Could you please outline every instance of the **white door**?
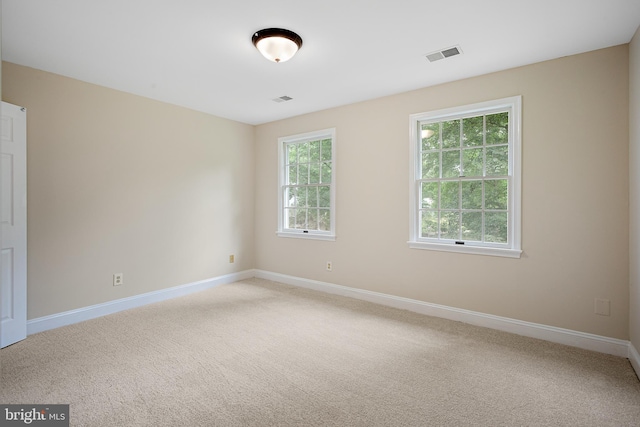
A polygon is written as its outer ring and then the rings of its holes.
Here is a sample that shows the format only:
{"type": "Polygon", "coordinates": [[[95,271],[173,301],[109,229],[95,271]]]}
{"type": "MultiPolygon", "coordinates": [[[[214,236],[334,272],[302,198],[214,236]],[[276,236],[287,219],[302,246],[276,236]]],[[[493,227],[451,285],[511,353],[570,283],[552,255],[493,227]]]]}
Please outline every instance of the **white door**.
{"type": "Polygon", "coordinates": [[[1,135],[0,192],[1,196],[0,213],[2,238],[0,286],[0,349],[26,338],[27,292],[27,261],[26,228],[27,224],[26,207],[26,108],[2,102],[1,109],[1,135]]]}

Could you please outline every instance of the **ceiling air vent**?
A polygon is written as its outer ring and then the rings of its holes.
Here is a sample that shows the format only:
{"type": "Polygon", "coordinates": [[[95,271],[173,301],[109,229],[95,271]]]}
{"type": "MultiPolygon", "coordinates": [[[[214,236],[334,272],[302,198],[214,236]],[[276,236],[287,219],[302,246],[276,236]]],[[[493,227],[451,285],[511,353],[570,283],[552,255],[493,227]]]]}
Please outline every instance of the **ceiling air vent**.
{"type": "Polygon", "coordinates": [[[293,99],[293,98],[290,97],[285,95],[286,96],[277,97],[279,98],[274,98],[273,101],[279,103],[289,101],[293,99]]]}
{"type": "Polygon", "coordinates": [[[457,46],[448,48],[427,54],[426,57],[430,62],[434,62],[443,59],[458,55],[462,53],[461,47],[457,46]]]}

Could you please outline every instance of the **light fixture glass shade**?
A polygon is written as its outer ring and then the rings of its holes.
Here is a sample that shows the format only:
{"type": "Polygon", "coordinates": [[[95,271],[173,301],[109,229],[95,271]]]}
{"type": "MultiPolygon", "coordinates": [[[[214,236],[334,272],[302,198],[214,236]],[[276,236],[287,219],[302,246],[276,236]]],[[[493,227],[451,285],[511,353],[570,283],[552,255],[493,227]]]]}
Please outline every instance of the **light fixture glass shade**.
{"type": "Polygon", "coordinates": [[[256,43],[256,47],[265,58],[275,62],[284,62],[290,59],[297,52],[298,48],[294,42],[286,38],[280,37],[269,37],[261,40],[256,43]]]}
{"type": "Polygon", "coordinates": [[[295,55],[302,44],[302,39],[297,34],[288,30],[273,28],[262,30],[255,33],[252,38],[253,43],[264,57],[274,62],[285,62],[295,55]]]}

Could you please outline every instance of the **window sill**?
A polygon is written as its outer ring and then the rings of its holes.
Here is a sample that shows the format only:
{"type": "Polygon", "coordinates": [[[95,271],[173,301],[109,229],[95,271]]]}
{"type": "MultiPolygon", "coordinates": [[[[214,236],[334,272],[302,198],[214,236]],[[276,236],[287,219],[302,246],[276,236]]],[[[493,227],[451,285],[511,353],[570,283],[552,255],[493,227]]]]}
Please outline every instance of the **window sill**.
{"type": "Polygon", "coordinates": [[[510,249],[489,247],[469,246],[452,244],[430,243],[424,242],[408,241],[409,248],[416,249],[432,250],[436,251],[451,252],[471,254],[492,256],[512,258],[520,258],[523,250],[515,249],[510,249]]]}
{"type": "Polygon", "coordinates": [[[276,233],[278,237],[292,238],[305,239],[316,240],[335,241],[337,236],[329,234],[319,234],[296,232],[286,232],[278,231],[276,233]]]}

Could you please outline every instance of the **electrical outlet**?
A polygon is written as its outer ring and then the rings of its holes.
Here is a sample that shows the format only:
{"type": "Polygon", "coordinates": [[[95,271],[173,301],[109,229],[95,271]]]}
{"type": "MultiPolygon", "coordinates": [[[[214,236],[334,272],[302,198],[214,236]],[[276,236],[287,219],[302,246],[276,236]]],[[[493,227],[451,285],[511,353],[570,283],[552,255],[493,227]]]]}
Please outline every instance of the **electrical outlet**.
{"type": "Polygon", "coordinates": [[[235,261],[235,257],[232,253],[230,256],[229,254],[229,263],[234,263],[235,261]]]}
{"type": "Polygon", "coordinates": [[[113,276],[113,286],[119,286],[123,284],[123,273],[114,273],[113,276]]]}
{"type": "Polygon", "coordinates": [[[332,271],[332,263],[331,261],[327,261],[326,266],[326,270],[328,271],[332,271]]]}

